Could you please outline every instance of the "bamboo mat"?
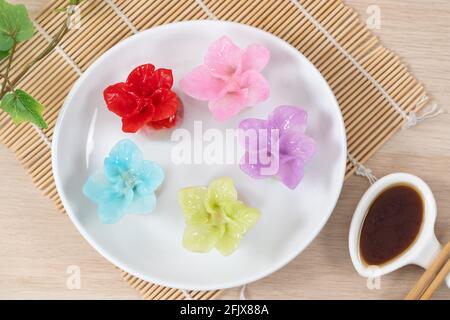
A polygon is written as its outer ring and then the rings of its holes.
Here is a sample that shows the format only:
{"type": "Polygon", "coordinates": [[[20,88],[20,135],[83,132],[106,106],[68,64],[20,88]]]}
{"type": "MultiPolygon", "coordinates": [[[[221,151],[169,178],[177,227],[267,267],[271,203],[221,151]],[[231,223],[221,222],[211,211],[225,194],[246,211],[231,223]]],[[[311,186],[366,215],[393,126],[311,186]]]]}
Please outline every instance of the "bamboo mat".
{"type": "MultiPolygon", "coordinates": [[[[357,169],[357,163],[363,163],[426,104],[427,97],[422,86],[408,71],[397,55],[382,46],[376,37],[358,17],[356,13],[340,0],[258,0],[87,0],[80,5],[81,28],[71,30],[56,50],[34,68],[18,86],[29,92],[46,106],[44,117],[50,127],[42,132],[30,124],[14,125],[6,114],[0,110],[0,140],[15,153],[32,178],[35,185],[54,201],[60,211],[65,212],[56,190],[51,169],[51,141],[57,116],[65,98],[77,78],[105,51],[120,41],[141,30],[176,21],[202,19],[216,19],[234,21],[254,26],[272,33],[290,43],[302,53],[319,69],[330,85],[340,105],[344,119],[347,133],[349,157],[346,178],[357,169]]],[[[12,74],[16,73],[50,42],[65,18],[54,10],[65,5],[66,0],[55,0],[35,20],[36,33],[31,41],[18,47],[16,63],[12,66],[12,74]]],[[[152,284],[121,271],[122,277],[146,299],[213,299],[219,295],[220,291],[185,292],[152,284]]]]}

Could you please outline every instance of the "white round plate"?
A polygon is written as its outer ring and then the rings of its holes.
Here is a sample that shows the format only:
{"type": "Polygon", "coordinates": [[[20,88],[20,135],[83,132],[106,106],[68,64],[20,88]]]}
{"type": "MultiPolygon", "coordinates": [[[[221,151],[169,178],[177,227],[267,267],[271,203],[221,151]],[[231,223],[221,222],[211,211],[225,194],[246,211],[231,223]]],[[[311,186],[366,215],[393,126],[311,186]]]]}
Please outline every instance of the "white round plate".
{"type": "MultiPolygon", "coordinates": [[[[131,274],[148,281],[170,287],[201,290],[234,287],[260,279],[281,268],[304,250],[324,226],[336,204],[343,183],[346,159],[346,140],[343,120],[336,100],[326,82],[315,67],[293,47],[269,33],[237,23],[210,21],[189,21],[161,26],[142,32],[123,41],[102,55],[80,78],[70,92],[60,113],[53,138],[52,161],[57,189],[69,216],[80,232],[93,247],[112,263],[131,274]],[[221,130],[237,128],[240,121],[249,117],[265,119],[277,105],[295,105],[303,107],[309,114],[307,133],[316,140],[317,152],[313,160],[306,166],[304,179],[295,190],[290,190],[276,179],[255,180],[243,173],[237,165],[175,165],[171,160],[171,151],[176,142],[170,141],[170,132],[126,134],[122,132],[120,118],[107,110],[102,94],[108,85],[125,80],[129,72],[137,66],[146,63],[173,69],[174,89],[184,103],[184,118],[179,127],[193,131],[194,120],[202,120],[203,129],[216,128],[221,130]],[[195,101],[181,92],[177,82],[202,61],[209,45],[223,35],[230,37],[238,46],[243,47],[256,42],[265,46],[271,51],[271,58],[263,73],[270,83],[271,93],[269,100],[247,109],[233,119],[223,122],[214,121],[205,102],[195,101]],[[177,199],[177,190],[188,186],[207,185],[211,180],[227,175],[234,180],[239,196],[246,204],[261,209],[261,219],[244,237],[238,250],[230,256],[224,258],[215,250],[205,254],[194,253],[182,248],[182,237],[185,224],[177,199]],[[114,225],[101,225],[96,213],[96,206],[83,195],[82,188],[89,175],[102,166],[103,160],[115,144],[123,138],[130,138],[141,148],[146,159],[158,162],[165,170],[166,178],[158,192],[157,207],[153,213],[146,215],[127,215],[114,225]]],[[[202,136],[194,136],[194,140],[201,141],[202,136]]]]}

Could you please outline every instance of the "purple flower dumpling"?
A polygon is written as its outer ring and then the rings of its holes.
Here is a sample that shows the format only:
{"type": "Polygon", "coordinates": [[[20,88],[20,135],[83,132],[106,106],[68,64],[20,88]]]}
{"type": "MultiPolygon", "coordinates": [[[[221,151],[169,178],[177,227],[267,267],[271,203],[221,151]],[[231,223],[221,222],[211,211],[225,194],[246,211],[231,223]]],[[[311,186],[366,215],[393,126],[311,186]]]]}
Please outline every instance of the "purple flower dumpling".
{"type": "Polygon", "coordinates": [[[256,179],[262,179],[274,176],[278,178],[290,189],[295,189],[301,181],[304,175],[304,167],[307,162],[311,160],[315,152],[315,143],[313,139],[305,133],[307,122],[307,112],[298,107],[285,105],[277,107],[272,113],[270,113],[267,120],[257,119],[251,118],[241,121],[239,126],[240,132],[240,140],[245,149],[245,153],[241,160],[240,166],[243,171],[250,176],[256,179]]]}

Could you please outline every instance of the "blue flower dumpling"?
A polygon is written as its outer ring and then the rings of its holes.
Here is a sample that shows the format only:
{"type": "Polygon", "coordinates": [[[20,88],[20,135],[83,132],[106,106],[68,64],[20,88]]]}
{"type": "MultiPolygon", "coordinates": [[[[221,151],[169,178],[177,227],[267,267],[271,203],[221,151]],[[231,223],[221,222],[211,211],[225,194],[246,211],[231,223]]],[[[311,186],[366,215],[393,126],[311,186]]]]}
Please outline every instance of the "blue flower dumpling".
{"type": "Polygon", "coordinates": [[[164,172],[160,166],[152,161],[144,160],[141,150],[131,141],[126,139],[117,143],[113,148],[109,155],[104,161],[104,168],[93,173],[88,179],[83,188],[83,193],[92,201],[98,205],[98,215],[102,223],[109,224],[116,222],[127,213],[146,214],[152,212],[156,205],[156,200],[155,191],[162,183],[164,179],[164,172]]]}

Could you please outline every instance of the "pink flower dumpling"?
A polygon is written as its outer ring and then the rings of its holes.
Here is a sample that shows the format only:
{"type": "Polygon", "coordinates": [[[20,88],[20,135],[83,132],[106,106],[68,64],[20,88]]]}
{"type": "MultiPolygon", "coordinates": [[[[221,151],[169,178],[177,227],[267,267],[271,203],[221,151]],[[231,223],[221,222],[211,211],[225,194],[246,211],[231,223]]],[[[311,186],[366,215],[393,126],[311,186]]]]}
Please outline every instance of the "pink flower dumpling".
{"type": "Polygon", "coordinates": [[[265,47],[257,44],[251,44],[244,50],[238,47],[227,37],[223,36],[209,47],[208,52],[204,59],[204,64],[194,69],[180,81],[180,87],[186,94],[198,100],[209,101],[208,105],[215,119],[220,120],[225,120],[230,118],[237,114],[244,108],[256,105],[259,102],[267,100],[269,96],[269,86],[267,80],[262,76],[261,71],[269,61],[270,53],[265,47]]]}

